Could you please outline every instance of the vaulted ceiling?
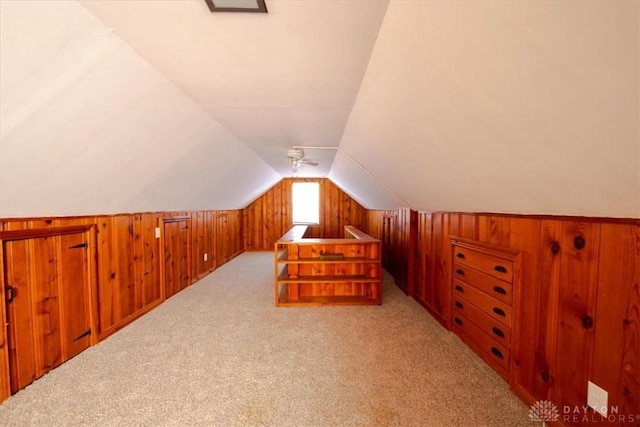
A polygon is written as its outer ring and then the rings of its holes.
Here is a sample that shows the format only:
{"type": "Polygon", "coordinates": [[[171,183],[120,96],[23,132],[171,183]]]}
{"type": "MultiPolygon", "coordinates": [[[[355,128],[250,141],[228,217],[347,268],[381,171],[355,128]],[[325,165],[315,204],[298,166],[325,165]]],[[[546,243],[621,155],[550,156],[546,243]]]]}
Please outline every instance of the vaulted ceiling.
{"type": "Polygon", "coordinates": [[[266,0],[268,13],[210,13],[204,0],[99,0],[41,1],[0,0],[0,217],[62,215],[144,211],[242,208],[291,171],[286,161],[287,148],[304,145],[306,157],[319,161],[319,166],[301,166],[298,176],[327,176],[369,209],[391,209],[401,206],[422,210],[640,217],[640,7],[638,2],[455,2],[355,0],[266,0]]]}

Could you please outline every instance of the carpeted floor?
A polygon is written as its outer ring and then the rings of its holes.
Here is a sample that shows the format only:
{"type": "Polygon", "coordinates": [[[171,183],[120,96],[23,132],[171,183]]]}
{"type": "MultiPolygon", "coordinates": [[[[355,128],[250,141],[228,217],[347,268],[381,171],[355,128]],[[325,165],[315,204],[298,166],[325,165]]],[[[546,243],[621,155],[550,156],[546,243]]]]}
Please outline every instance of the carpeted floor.
{"type": "Polygon", "coordinates": [[[385,274],[383,306],[299,308],[275,308],[273,302],[273,253],[245,253],[178,294],[142,318],[48,374],[0,405],[0,426],[127,426],[131,425],[166,426],[232,426],[259,425],[288,426],[531,426],[527,407],[510,392],[507,384],[451,333],[442,328],[427,312],[395,286],[391,277],[385,274]]]}

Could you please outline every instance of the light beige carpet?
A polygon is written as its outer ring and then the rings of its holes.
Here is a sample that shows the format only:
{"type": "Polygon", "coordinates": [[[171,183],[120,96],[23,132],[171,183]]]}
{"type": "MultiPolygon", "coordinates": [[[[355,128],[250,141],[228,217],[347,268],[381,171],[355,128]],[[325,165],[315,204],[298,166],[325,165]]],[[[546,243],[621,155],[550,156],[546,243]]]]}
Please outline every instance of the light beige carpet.
{"type": "Polygon", "coordinates": [[[133,425],[174,426],[195,425],[199,426],[262,425],[285,426],[534,426],[528,419],[528,408],[510,392],[507,384],[451,333],[442,328],[427,312],[395,286],[391,277],[385,274],[383,306],[299,308],[275,308],[273,301],[273,254],[245,253],[172,298],[142,318],[48,374],[0,405],[0,426],[128,426],[133,425]]]}

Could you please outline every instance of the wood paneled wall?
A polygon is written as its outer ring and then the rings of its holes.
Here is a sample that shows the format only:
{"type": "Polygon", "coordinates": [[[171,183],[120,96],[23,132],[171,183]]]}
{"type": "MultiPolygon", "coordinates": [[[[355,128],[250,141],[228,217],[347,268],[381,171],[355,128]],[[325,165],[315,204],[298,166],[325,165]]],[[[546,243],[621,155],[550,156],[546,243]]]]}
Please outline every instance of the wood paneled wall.
{"type": "MultiPolygon", "coordinates": [[[[542,399],[551,401],[561,409],[586,406],[587,381],[592,381],[609,392],[609,406],[617,407],[619,414],[640,414],[640,292],[640,220],[631,220],[427,212],[418,212],[415,250],[411,252],[396,243],[401,255],[414,260],[414,275],[409,275],[411,295],[448,329],[451,316],[451,244],[449,236],[454,235],[511,248],[520,251],[522,256],[522,281],[521,298],[516,309],[521,313],[514,345],[513,356],[517,362],[511,386],[516,393],[529,404],[542,399]],[[580,249],[581,239],[585,246],[580,249]]],[[[369,212],[366,231],[383,239],[383,219],[390,212],[369,212]]],[[[409,235],[404,227],[394,227],[396,235],[391,240],[397,242],[409,235]]],[[[407,269],[410,263],[408,259],[400,268],[407,269]]],[[[635,424],[622,422],[617,418],[618,425],[635,424]]],[[[572,425],[572,418],[563,421],[572,425]]]]}
{"type": "MultiPolygon", "coordinates": [[[[166,297],[162,282],[166,280],[161,267],[167,248],[160,248],[160,239],[156,238],[156,227],[163,228],[163,219],[181,217],[180,228],[190,242],[180,245],[190,248],[190,259],[184,260],[181,252],[177,267],[176,276],[182,283],[185,279],[188,285],[242,252],[242,210],[224,211],[165,212],[76,217],[0,219],[0,244],[3,240],[3,233],[18,230],[55,230],[78,225],[90,225],[94,247],[91,252],[96,255],[90,259],[92,275],[91,305],[97,332],[96,342],[103,339],[160,304],[166,297]]],[[[4,328],[0,328],[0,401],[7,397],[8,384],[7,339],[4,328]]],[[[6,309],[4,298],[0,298],[0,320],[6,323],[6,309]]],[[[9,260],[0,248],[0,268],[9,260]]],[[[5,294],[4,268],[0,281],[0,291],[5,294]]],[[[35,263],[48,263],[49,259],[34,259],[35,263]]],[[[64,270],[60,265],[57,270],[64,276],[64,270]]]]}
{"type": "Polygon", "coordinates": [[[328,179],[324,178],[310,179],[285,178],[252,203],[243,211],[244,223],[244,249],[248,251],[255,250],[273,250],[275,242],[293,226],[291,207],[291,187],[293,182],[320,182],[320,225],[308,227],[307,237],[326,238],[341,238],[345,225],[352,225],[360,229],[364,229],[367,218],[367,211],[328,179]]]}
{"type": "Polygon", "coordinates": [[[415,252],[417,228],[417,213],[407,208],[401,208],[396,211],[382,210],[372,210],[368,211],[364,230],[370,235],[382,241],[382,260],[383,266],[394,278],[397,285],[406,293],[411,294],[413,283],[414,258],[409,255],[415,252]]]}

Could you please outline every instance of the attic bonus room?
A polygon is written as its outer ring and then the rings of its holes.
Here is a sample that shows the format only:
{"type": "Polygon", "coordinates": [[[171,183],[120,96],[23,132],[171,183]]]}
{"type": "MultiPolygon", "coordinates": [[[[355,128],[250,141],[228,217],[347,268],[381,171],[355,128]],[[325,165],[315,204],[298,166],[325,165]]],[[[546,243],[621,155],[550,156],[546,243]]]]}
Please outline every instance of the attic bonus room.
{"type": "Polygon", "coordinates": [[[161,425],[424,426],[639,425],[640,417],[640,1],[217,0],[0,0],[0,317],[0,425],[161,425]]]}

